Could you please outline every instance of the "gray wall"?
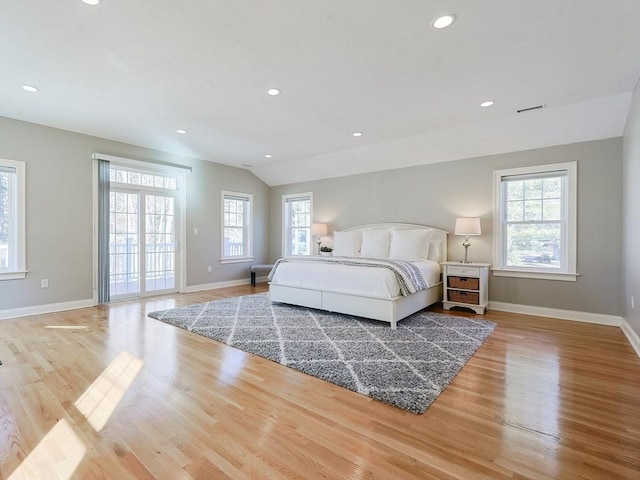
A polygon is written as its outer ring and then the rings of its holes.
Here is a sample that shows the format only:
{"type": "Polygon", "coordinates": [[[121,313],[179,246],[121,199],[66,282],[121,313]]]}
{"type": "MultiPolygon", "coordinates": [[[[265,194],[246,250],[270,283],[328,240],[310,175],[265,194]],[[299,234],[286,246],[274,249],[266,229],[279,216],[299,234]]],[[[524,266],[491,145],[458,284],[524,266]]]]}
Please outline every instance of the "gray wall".
{"type": "MultiPolygon", "coordinates": [[[[270,188],[248,171],[99,138],[0,117],[0,156],[25,161],[27,170],[27,279],[0,282],[0,309],[22,307],[88,299],[92,297],[92,153],[97,152],[142,160],[161,161],[191,166],[193,170],[187,181],[187,286],[198,285],[248,278],[248,264],[220,265],[220,189],[254,193],[254,260],[261,263],[278,258],[281,252],[281,194],[313,191],[315,221],[328,223],[335,230],[368,223],[392,221],[426,224],[452,231],[456,216],[481,216],[483,236],[471,238],[470,257],[477,261],[492,261],[492,172],[496,169],[578,160],[578,282],[566,282],[492,277],[490,284],[490,299],[496,301],[624,316],[638,333],[639,328],[638,252],[632,247],[637,237],[640,135],[639,131],[638,92],[637,86],[625,134],[623,159],[623,139],[617,138],[372,173],[270,188]],[[626,225],[636,225],[635,230],[625,227],[625,252],[623,257],[623,217],[626,225]],[[40,289],[40,278],[49,278],[49,289],[40,289]],[[630,294],[636,295],[636,310],[630,308],[630,294]],[[207,273],[207,265],[213,266],[213,273],[207,273]],[[200,235],[192,234],[197,227],[200,235]]],[[[459,259],[463,254],[460,238],[450,235],[450,259],[459,259]]]]}
{"type": "MultiPolygon", "coordinates": [[[[490,299],[494,301],[622,316],[621,296],[622,166],[622,138],[615,138],[512,153],[392,170],[276,187],[271,189],[271,260],[278,258],[281,252],[281,194],[311,191],[314,196],[314,222],[328,223],[334,230],[370,223],[395,221],[425,224],[452,231],[457,216],[480,216],[482,224],[482,237],[472,237],[469,255],[474,261],[492,262],[492,233],[493,171],[497,169],[573,161],[578,163],[578,281],[571,282],[495,277],[490,279],[490,299]]],[[[463,256],[462,238],[449,235],[449,258],[456,260],[463,256]]]]}
{"type": "Polygon", "coordinates": [[[263,239],[268,238],[268,223],[269,187],[247,170],[222,165],[204,161],[196,161],[191,164],[193,169],[187,180],[187,285],[199,285],[238,279],[249,279],[249,270],[251,263],[242,263],[220,264],[221,246],[221,190],[225,190],[253,194],[253,210],[254,234],[253,241],[254,263],[266,263],[268,255],[268,246],[263,239]],[[207,266],[213,266],[213,273],[207,273],[207,266]],[[194,235],[194,228],[198,229],[198,235],[194,235]]]}
{"type": "Polygon", "coordinates": [[[267,245],[258,239],[267,238],[269,187],[248,171],[99,138],[0,117],[0,157],[26,162],[26,206],[27,268],[29,272],[25,280],[0,281],[0,309],[14,308],[89,299],[93,296],[93,276],[92,237],[93,227],[92,184],[92,153],[96,152],[140,160],[157,161],[191,166],[193,170],[187,179],[187,286],[248,278],[248,264],[220,265],[220,235],[221,211],[220,188],[254,194],[255,252],[256,262],[265,262],[268,252],[267,245]],[[41,278],[49,278],[49,289],[40,289],[41,278]],[[199,235],[193,235],[193,227],[199,227],[199,235]],[[207,265],[213,266],[213,273],[207,273],[207,265]]]}
{"type": "Polygon", "coordinates": [[[623,275],[622,282],[624,290],[624,305],[623,316],[636,334],[640,335],[640,191],[640,80],[635,87],[628,116],[623,139],[623,173],[624,181],[623,226],[623,275]],[[635,309],[631,305],[631,295],[635,300],[635,309]]]}

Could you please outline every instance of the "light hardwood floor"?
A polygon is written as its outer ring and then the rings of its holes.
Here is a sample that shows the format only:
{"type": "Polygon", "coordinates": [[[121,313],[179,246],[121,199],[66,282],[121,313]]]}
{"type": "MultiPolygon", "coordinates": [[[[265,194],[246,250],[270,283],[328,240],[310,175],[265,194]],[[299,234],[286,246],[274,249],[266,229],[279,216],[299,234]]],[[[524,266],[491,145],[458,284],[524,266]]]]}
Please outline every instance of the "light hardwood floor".
{"type": "Polygon", "coordinates": [[[0,321],[0,474],[2,478],[215,479],[555,479],[640,479],[640,362],[619,328],[488,311],[485,317],[499,324],[494,332],[424,415],[415,415],[147,317],[145,312],[267,290],[264,284],[189,294],[162,296],[61,313],[0,321]]]}

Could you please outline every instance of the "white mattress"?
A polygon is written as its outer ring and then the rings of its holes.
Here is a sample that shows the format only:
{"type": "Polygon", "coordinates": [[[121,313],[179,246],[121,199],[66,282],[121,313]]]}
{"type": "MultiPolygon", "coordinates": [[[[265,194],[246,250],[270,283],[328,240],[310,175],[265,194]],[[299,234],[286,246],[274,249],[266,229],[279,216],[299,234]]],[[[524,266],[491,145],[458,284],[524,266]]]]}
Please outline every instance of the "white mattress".
{"type": "MultiPolygon", "coordinates": [[[[400,296],[400,289],[394,273],[386,268],[359,267],[346,265],[322,263],[299,262],[285,262],[278,265],[271,283],[288,286],[335,292],[381,298],[394,298],[400,296]]],[[[425,261],[421,262],[413,262],[418,268],[426,283],[429,287],[439,282],[441,269],[437,262],[425,261]]]]}

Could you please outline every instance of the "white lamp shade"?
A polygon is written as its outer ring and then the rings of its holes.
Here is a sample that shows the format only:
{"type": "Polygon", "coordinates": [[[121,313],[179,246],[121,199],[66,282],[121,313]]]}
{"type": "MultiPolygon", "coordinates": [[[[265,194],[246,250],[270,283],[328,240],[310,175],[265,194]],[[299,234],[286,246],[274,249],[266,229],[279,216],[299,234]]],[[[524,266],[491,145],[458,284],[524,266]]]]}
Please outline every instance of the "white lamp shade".
{"type": "Polygon", "coordinates": [[[312,231],[312,235],[327,235],[328,230],[327,228],[327,224],[315,223],[313,223],[311,231],[312,231]]]}
{"type": "Polygon", "coordinates": [[[455,235],[481,235],[481,228],[480,219],[476,217],[465,217],[461,218],[457,218],[455,226],[455,235]]]}

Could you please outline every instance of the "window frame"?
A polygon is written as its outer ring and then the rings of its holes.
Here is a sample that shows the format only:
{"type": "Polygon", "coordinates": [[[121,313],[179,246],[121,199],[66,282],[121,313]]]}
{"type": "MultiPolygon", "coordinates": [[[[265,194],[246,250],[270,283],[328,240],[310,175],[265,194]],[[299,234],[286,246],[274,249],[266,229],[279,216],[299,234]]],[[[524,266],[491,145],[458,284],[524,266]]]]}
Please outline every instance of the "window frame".
{"type": "Polygon", "coordinates": [[[25,279],[27,273],[26,264],[26,162],[0,158],[0,166],[12,169],[15,169],[15,178],[13,195],[10,201],[10,208],[12,211],[12,239],[16,246],[14,254],[9,256],[9,265],[5,268],[0,268],[0,281],[5,280],[25,279]]]}
{"type": "Polygon", "coordinates": [[[494,214],[493,237],[493,266],[492,271],[494,276],[570,281],[576,281],[578,276],[577,269],[577,161],[498,170],[494,171],[494,214]],[[554,173],[563,171],[566,176],[566,192],[564,192],[561,226],[564,240],[560,247],[563,257],[563,264],[560,269],[545,267],[511,267],[506,265],[506,244],[507,212],[503,187],[505,183],[503,179],[507,177],[541,175],[554,173]]]}
{"type": "Polygon", "coordinates": [[[286,194],[282,195],[282,256],[299,256],[295,255],[289,254],[291,241],[291,229],[289,225],[289,218],[288,205],[291,199],[308,199],[309,203],[309,241],[308,252],[300,255],[311,255],[313,246],[312,245],[311,228],[313,221],[313,192],[304,192],[302,193],[286,194]]]}
{"type": "Polygon", "coordinates": [[[253,194],[249,193],[236,192],[224,190],[221,190],[221,256],[220,260],[221,264],[249,262],[253,260],[253,194]],[[246,200],[245,225],[243,225],[244,233],[243,238],[243,242],[246,247],[245,254],[238,256],[229,256],[225,255],[224,236],[226,226],[225,223],[225,201],[226,197],[234,197],[246,200]]]}

